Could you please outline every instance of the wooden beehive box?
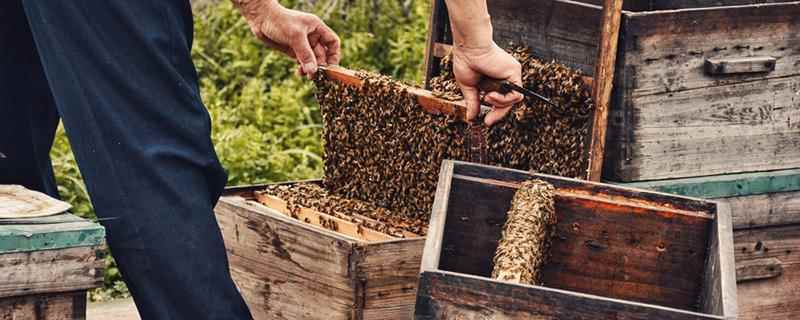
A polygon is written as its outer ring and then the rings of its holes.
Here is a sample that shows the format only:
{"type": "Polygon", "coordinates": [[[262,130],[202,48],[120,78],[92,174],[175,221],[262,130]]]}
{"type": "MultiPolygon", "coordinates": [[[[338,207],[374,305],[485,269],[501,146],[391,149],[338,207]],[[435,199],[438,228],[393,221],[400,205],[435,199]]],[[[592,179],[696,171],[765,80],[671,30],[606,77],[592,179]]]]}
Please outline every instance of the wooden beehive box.
{"type": "Polygon", "coordinates": [[[268,206],[255,201],[258,192],[263,186],[230,188],[215,209],[227,249],[232,276],[248,304],[255,319],[408,319],[412,316],[424,238],[395,239],[372,232],[365,232],[345,226],[345,222],[339,221],[338,231],[327,230],[316,223],[321,213],[302,208],[295,219],[287,212],[285,203],[275,202],[268,206]]]}
{"type": "Polygon", "coordinates": [[[417,319],[608,319],[734,319],[736,315],[736,294],[731,219],[729,209],[724,204],[602,184],[480,165],[447,161],[443,165],[426,243],[415,314],[417,319]],[[543,286],[518,285],[490,279],[492,260],[511,201],[519,182],[534,178],[548,181],[556,187],[557,230],[552,245],[550,262],[542,269],[543,286]]]}
{"type": "Polygon", "coordinates": [[[632,187],[645,188],[688,196],[707,198],[726,203],[730,206],[733,219],[734,243],[737,277],[739,319],[791,319],[800,318],[800,256],[800,169],[768,172],[666,180],[626,184],[632,187]]]}
{"type": "Polygon", "coordinates": [[[53,319],[76,320],[85,318],[86,308],[86,290],[103,286],[104,254],[104,228],[97,224],[66,213],[54,216],[22,219],[0,219],[0,319],[53,319]]]}
{"type": "MultiPolygon", "coordinates": [[[[603,178],[616,181],[636,181],[794,168],[800,167],[800,83],[800,3],[796,1],[736,0],[692,1],[624,1],[617,56],[611,108],[609,112],[603,178]]],[[[575,1],[565,0],[498,0],[487,3],[493,21],[495,41],[502,46],[512,42],[529,46],[535,55],[546,60],[554,59],[593,76],[600,33],[601,8],[598,0],[575,1]]],[[[438,74],[439,57],[444,56],[453,40],[443,0],[434,0],[427,58],[427,79],[438,74]]]]}

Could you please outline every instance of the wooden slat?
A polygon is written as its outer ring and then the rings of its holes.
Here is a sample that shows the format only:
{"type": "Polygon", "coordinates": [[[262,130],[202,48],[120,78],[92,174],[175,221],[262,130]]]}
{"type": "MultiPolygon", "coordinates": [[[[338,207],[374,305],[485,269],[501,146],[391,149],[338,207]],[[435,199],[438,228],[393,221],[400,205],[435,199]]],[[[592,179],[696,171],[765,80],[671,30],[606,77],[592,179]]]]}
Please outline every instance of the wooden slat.
{"type": "MultiPolygon", "coordinates": [[[[439,98],[433,95],[431,91],[415,87],[407,86],[406,89],[409,94],[416,97],[420,106],[430,113],[435,114],[446,114],[453,115],[458,120],[466,122],[466,106],[463,100],[459,101],[451,101],[439,98]]],[[[359,87],[363,84],[363,80],[357,76],[355,72],[338,66],[326,66],[324,70],[329,78],[348,85],[359,87]]]]}
{"type": "Polygon", "coordinates": [[[325,214],[313,209],[304,207],[300,208],[294,214],[297,217],[293,217],[293,213],[289,210],[285,201],[277,197],[262,193],[257,193],[256,198],[261,204],[283,214],[288,217],[323,228],[344,234],[350,237],[364,241],[382,241],[396,239],[395,237],[368,228],[332,215],[325,214]],[[330,226],[331,222],[335,223],[336,229],[332,230],[330,226]]]}
{"type": "Polygon", "coordinates": [[[424,250],[425,254],[422,259],[421,266],[421,270],[435,270],[439,269],[442,249],[442,245],[448,208],[452,177],[454,173],[454,167],[456,162],[448,160],[444,160],[440,168],[440,171],[435,198],[429,223],[424,250]]]}
{"type": "Polygon", "coordinates": [[[103,246],[86,246],[50,250],[19,252],[0,254],[0,298],[41,293],[75,291],[101,287],[103,283],[104,262],[102,255],[103,246]]]}
{"type": "Polygon", "coordinates": [[[670,193],[693,197],[706,198],[722,198],[794,191],[800,191],[800,169],[791,169],[789,170],[771,171],[744,173],[688,178],[672,179],[626,183],[609,182],[629,187],[655,190],[661,192],[670,193]]]}
{"type": "Polygon", "coordinates": [[[598,54],[594,72],[595,84],[593,88],[592,96],[595,106],[589,150],[588,178],[592,181],[600,181],[602,173],[606,137],[607,121],[611,100],[611,95],[613,87],[620,25],[623,0],[603,0],[602,18],[600,26],[601,32],[598,54]]]}
{"type": "Polygon", "coordinates": [[[704,270],[703,285],[699,301],[701,312],[711,314],[735,317],[737,313],[737,298],[736,275],[733,247],[733,231],[730,208],[725,204],[719,203],[717,207],[716,220],[711,229],[709,240],[708,258],[704,270]]]}
{"type": "Polygon", "coordinates": [[[734,235],[736,261],[738,266],[748,263],[779,260],[781,264],[782,274],[776,277],[740,282],[738,288],[739,319],[748,320],[764,320],[795,319],[800,313],[800,258],[800,224],[786,226],[740,230],[736,231],[734,235]]]}
{"type": "Polygon", "coordinates": [[[86,291],[73,291],[71,292],[65,292],[42,294],[35,294],[23,296],[6,298],[0,299],[0,319],[19,320],[84,320],[86,316],[86,291]]]}
{"type": "Polygon", "coordinates": [[[529,319],[546,320],[569,319],[583,320],[604,319],[684,319],[725,319],[719,316],[709,315],[609,298],[543,287],[516,285],[491,279],[442,271],[422,272],[420,283],[420,292],[415,311],[415,319],[420,320],[449,319],[499,319],[518,320],[529,319]]]}
{"type": "Polygon", "coordinates": [[[786,192],[718,199],[716,200],[728,203],[732,209],[734,220],[734,228],[739,229],[796,224],[800,223],[800,191],[786,192]]]}
{"type": "Polygon", "coordinates": [[[766,56],[759,56],[757,57],[729,58],[730,59],[706,59],[705,64],[705,72],[709,75],[727,75],[743,73],[764,73],[773,71],[775,68],[776,60],[774,57],[766,56]]]}
{"type": "Polygon", "coordinates": [[[394,319],[399,320],[406,320],[411,318],[413,314],[413,308],[416,297],[416,286],[418,281],[420,262],[422,257],[424,242],[423,238],[389,241],[359,246],[358,277],[363,282],[364,292],[364,299],[363,319],[386,320],[394,319]]]}
{"type": "Polygon", "coordinates": [[[760,280],[773,278],[781,276],[783,272],[782,262],[776,258],[764,258],[766,259],[751,260],[747,260],[736,264],[736,277],[737,283],[754,280],[760,280]]]}
{"type": "Polygon", "coordinates": [[[241,197],[222,197],[215,209],[216,215],[224,238],[233,276],[256,319],[316,319],[323,320],[352,318],[357,311],[354,302],[358,285],[353,276],[355,267],[351,262],[355,241],[331,231],[315,227],[285,216],[263,206],[250,205],[241,197]]]}

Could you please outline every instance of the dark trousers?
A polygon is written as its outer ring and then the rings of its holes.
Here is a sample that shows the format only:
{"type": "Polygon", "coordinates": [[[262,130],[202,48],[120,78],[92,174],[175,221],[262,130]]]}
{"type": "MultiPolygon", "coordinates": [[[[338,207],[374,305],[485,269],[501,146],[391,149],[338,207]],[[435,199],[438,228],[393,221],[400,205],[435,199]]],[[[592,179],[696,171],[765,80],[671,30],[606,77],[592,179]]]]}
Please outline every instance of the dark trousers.
{"type": "Polygon", "coordinates": [[[221,234],[212,210],[226,182],[226,175],[219,162],[210,139],[210,118],[199,96],[197,75],[190,57],[193,23],[189,0],[1,0],[0,5],[0,183],[20,184],[57,196],[49,154],[58,120],[62,119],[97,214],[107,231],[107,239],[143,319],[250,319],[249,310],[231,280],[221,234]]]}

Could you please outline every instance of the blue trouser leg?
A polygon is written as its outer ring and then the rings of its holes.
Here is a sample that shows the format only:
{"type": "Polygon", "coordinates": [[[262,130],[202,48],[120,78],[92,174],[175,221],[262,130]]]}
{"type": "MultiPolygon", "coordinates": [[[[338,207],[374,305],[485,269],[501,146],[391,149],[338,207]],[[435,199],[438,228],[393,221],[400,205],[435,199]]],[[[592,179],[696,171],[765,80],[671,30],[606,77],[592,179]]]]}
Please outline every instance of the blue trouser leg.
{"type": "Polygon", "coordinates": [[[57,190],[49,155],[59,117],[50,92],[20,1],[0,1],[0,184],[20,184],[32,189],[45,192],[52,196],[57,196],[57,190]]]}
{"type": "Polygon", "coordinates": [[[23,0],[23,6],[50,90],[65,128],[98,216],[107,229],[108,241],[144,319],[250,319],[249,311],[231,280],[221,235],[212,210],[225,184],[226,176],[217,158],[210,140],[210,118],[199,97],[197,76],[190,58],[192,18],[188,0],[23,0]]]}

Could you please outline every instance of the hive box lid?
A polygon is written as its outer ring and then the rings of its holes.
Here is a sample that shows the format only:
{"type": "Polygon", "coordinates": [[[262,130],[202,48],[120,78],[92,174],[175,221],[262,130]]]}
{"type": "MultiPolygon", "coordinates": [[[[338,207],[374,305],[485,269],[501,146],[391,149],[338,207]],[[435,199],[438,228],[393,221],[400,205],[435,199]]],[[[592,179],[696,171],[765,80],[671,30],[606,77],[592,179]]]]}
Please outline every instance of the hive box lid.
{"type": "Polygon", "coordinates": [[[736,317],[736,290],[731,219],[728,206],[714,202],[622,187],[454,161],[445,161],[442,168],[423,258],[416,314],[418,320],[469,313],[501,315],[514,320],[538,315],[547,318],[606,318],[610,315],[628,319],[724,319],[736,317]],[[551,259],[542,272],[543,286],[518,285],[490,279],[493,257],[511,200],[520,182],[528,179],[542,179],[556,186],[556,212],[559,221],[551,250],[551,259]]]}

